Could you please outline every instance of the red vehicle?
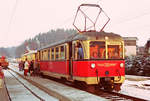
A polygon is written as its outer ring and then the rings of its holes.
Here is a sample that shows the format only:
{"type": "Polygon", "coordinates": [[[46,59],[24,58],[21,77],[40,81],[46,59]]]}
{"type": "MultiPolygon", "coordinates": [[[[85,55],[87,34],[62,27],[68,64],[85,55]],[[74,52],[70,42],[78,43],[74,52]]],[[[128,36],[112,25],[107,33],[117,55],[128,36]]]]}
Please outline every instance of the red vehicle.
{"type": "MultiPolygon", "coordinates": [[[[114,89],[118,91],[119,90],[122,83],[124,82],[125,78],[125,71],[124,50],[124,42],[121,36],[113,33],[107,33],[101,30],[105,27],[103,27],[100,31],[91,30],[87,30],[81,31],[78,29],[76,29],[80,32],[67,39],[56,43],[54,43],[46,47],[39,49],[36,55],[40,63],[40,69],[43,74],[46,75],[58,78],[69,80],[71,81],[83,83],[87,85],[98,86],[108,90],[112,90],[114,89]]],[[[98,5],[87,4],[83,4],[79,6],[89,6],[96,7],[100,8],[100,9],[102,13],[102,9],[98,5]]],[[[78,8],[78,12],[79,10],[81,8],[78,8]]]]}
{"type": "Polygon", "coordinates": [[[2,56],[0,59],[0,63],[3,68],[6,69],[7,69],[9,64],[5,57],[6,56],[2,56]]]}
{"type": "Polygon", "coordinates": [[[0,88],[2,88],[4,75],[1,65],[0,67],[0,88]]]}

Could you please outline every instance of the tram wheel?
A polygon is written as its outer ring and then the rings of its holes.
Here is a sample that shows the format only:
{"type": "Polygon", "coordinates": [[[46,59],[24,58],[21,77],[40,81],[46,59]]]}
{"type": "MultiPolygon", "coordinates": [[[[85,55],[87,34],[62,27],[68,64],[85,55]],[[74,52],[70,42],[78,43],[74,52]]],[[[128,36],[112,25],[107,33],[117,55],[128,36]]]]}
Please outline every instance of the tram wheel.
{"type": "Polygon", "coordinates": [[[114,84],[114,90],[118,92],[119,91],[121,90],[121,85],[123,84],[120,83],[118,84],[114,84]]]}
{"type": "Polygon", "coordinates": [[[93,93],[96,91],[96,86],[94,85],[87,85],[86,90],[87,91],[93,93]]]}
{"type": "Polygon", "coordinates": [[[105,85],[104,88],[104,90],[109,91],[113,91],[114,87],[113,85],[105,85]]]}

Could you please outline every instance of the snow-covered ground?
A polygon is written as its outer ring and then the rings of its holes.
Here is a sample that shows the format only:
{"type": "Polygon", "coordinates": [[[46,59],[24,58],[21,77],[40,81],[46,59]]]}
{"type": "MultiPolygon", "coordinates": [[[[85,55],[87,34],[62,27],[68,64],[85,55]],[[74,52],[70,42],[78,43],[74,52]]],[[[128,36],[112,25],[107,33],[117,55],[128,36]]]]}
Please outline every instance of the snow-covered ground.
{"type": "MultiPolygon", "coordinates": [[[[148,100],[150,101],[150,77],[138,76],[136,76],[126,75],[126,79],[121,88],[120,94],[121,93],[132,96],[138,97],[143,99],[148,100]]],[[[12,65],[16,67],[19,65],[17,64],[13,64],[15,63],[11,64],[12,65]]]]}
{"type": "Polygon", "coordinates": [[[9,94],[10,97],[12,101],[39,101],[41,100],[37,97],[38,96],[39,96],[41,98],[45,100],[43,101],[58,101],[60,100],[54,97],[49,95],[35,86],[25,80],[13,72],[12,71],[8,70],[6,71],[5,69],[4,73],[5,75],[5,81],[9,94]],[[12,75],[12,74],[16,77],[15,79],[12,75]],[[32,93],[28,90],[29,88],[32,92],[32,93]],[[34,96],[36,95],[33,95],[33,93],[36,94],[37,96],[34,96]],[[9,73],[11,72],[11,74],[9,73]]]}
{"type": "MultiPolygon", "coordinates": [[[[66,101],[70,101],[68,100],[73,101],[111,101],[108,99],[106,99],[102,97],[97,96],[87,92],[80,90],[70,87],[67,86],[62,84],[58,83],[57,82],[46,79],[45,79],[38,77],[27,76],[26,79],[29,79],[41,85],[47,89],[48,89],[48,92],[53,96],[57,96],[61,100],[66,101]]],[[[23,75],[23,71],[19,71],[18,66],[17,64],[13,64],[11,63],[9,67],[15,71],[16,71],[23,75]]],[[[54,101],[52,100],[47,100],[50,101],[54,101]]],[[[37,93],[39,92],[38,90],[37,93]]],[[[43,97],[45,98],[44,95],[43,97]]]]}
{"type": "Polygon", "coordinates": [[[120,94],[121,93],[126,94],[132,96],[138,97],[146,100],[150,100],[150,95],[149,97],[150,93],[150,77],[135,76],[128,76],[127,74],[126,79],[121,88],[120,94]]]}

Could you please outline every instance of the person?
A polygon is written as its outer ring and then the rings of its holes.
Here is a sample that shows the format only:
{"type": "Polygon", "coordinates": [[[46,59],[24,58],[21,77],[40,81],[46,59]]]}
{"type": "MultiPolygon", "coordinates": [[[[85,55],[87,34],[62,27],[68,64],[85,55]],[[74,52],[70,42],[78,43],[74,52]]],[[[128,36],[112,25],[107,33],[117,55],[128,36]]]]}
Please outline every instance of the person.
{"type": "Polygon", "coordinates": [[[24,66],[23,67],[24,63],[22,60],[19,62],[19,71],[22,71],[24,66]]]}
{"type": "Polygon", "coordinates": [[[21,61],[19,61],[19,71],[21,71],[21,61]]]}
{"type": "Polygon", "coordinates": [[[93,52],[93,56],[92,57],[93,59],[97,59],[98,57],[98,53],[97,52],[93,52]]]}
{"type": "Polygon", "coordinates": [[[24,69],[24,61],[21,60],[21,71],[25,70],[24,69]]]}
{"type": "Polygon", "coordinates": [[[38,75],[39,77],[40,71],[40,65],[37,59],[34,61],[34,67],[33,65],[34,68],[33,73],[34,75],[38,75]]]}
{"type": "Polygon", "coordinates": [[[26,58],[24,66],[24,76],[28,76],[27,75],[29,68],[29,64],[26,58]]]}
{"type": "Polygon", "coordinates": [[[0,66],[0,88],[4,87],[3,86],[3,82],[4,80],[3,81],[4,75],[1,65],[0,66]]]}
{"type": "Polygon", "coordinates": [[[29,71],[31,77],[33,73],[33,60],[32,60],[29,65],[29,71]]]}
{"type": "Polygon", "coordinates": [[[90,46],[90,58],[93,59],[98,59],[99,58],[98,55],[98,45],[94,45],[90,46]]]}
{"type": "Polygon", "coordinates": [[[78,46],[78,59],[83,59],[84,57],[83,49],[80,43],[79,42],[77,48],[78,46]]]}
{"type": "Polygon", "coordinates": [[[119,58],[119,56],[117,52],[114,52],[114,58],[119,58]]]}
{"type": "Polygon", "coordinates": [[[99,51],[99,57],[100,59],[104,59],[105,57],[105,49],[104,48],[100,48],[99,51]]]}

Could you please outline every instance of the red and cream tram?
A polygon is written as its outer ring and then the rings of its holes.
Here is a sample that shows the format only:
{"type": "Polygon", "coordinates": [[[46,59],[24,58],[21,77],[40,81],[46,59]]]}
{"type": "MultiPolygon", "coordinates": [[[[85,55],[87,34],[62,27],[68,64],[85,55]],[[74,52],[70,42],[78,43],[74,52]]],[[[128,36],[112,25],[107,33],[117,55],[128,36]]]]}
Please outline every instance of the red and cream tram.
{"type": "MultiPolygon", "coordinates": [[[[104,88],[105,89],[111,89],[120,90],[120,85],[124,82],[125,78],[125,71],[124,50],[124,42],[121,36],[113,33],[107,33],[103,31],[102,31],[105,26],[108,22],[108,20],[105,25],[103,27],[99,32],[94,30],[86,30],[82,31],[82,32],[75,26],[79,32],[75,35],[64,40],[56,43],[54,43],[46,47],[42,48],[37,51],[37,59],[39,60],[40,64],[40,69],[43,74],[57,78],[62,78],[67,80],[71,80],[71,81],[84,83],[87,85],[96,85],[104,88]]],[[[97,7],[99,8],[100,12],[99,14],[104,11],[98,6],[100,5],[88,4],[83,4],[79,6],[78,11],[80,11],[80,7],[86,6],[97,7]]],[[[84,14],[85,21],[90,20],[88,21],[93,21],[88,17],[84,14]]],[[[95,30],[96,20],[94,24],[94,22],[92,22],[94,25],[95,30]]],[[[87,23],[85,23],[85,29],[87,28],[87,23]]],[[[98,18],[95,19],[98,20],[98,18]]]]}
{"type": "Polygon", "coordinates": [[[64,41],[53,44],[39,50],[38,51],[38,59],[40,62],[40,69],[43,74],[58,78],[65,78],[69,80],[73,80],[84,82],[88,85],[99,85],[107,89],[108,88],[112,87],[113,88],[117,88],[121,86],[125,79],[124,50],[124,43],[122,39],[119,35],[111,33],[99,32],[86,32],[82,34],[77,34],[76,36],[71,39],[64,40],[64,41]]]}

